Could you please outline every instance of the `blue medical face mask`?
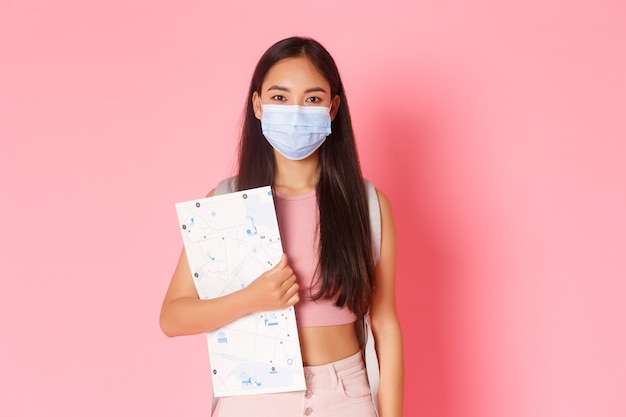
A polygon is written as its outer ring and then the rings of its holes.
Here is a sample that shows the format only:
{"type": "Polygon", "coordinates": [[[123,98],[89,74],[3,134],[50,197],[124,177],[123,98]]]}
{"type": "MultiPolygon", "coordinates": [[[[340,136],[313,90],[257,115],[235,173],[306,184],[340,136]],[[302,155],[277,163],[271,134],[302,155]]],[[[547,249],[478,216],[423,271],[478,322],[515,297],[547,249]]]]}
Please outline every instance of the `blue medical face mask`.
{"type": "Polygon", "coordinates": [[[309,156],[319,148],[331,132],[330,108],[321,106],[276,105],[272,104],[262,104],[263,113],[261,119],[262,132],[274,149],[290,160],[302,160],[309,156]]]}

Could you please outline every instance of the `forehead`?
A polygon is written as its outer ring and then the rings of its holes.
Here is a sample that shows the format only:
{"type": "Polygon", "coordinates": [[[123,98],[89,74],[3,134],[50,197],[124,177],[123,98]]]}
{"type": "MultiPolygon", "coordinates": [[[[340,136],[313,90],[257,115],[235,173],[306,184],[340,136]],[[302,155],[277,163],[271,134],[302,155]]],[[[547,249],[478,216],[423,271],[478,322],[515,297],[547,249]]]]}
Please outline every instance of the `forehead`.
{"type": "Polygon", "coordinates": [[[292,89],[300,89],[305,90],[314,87],[321,87],[330,92],[330,86],[328,81],[307,57],[295,57],[280,60],[270,68],[266,75],[262,85],[262,90],[265,91],[270,87],[275,85],[292,89]]]}

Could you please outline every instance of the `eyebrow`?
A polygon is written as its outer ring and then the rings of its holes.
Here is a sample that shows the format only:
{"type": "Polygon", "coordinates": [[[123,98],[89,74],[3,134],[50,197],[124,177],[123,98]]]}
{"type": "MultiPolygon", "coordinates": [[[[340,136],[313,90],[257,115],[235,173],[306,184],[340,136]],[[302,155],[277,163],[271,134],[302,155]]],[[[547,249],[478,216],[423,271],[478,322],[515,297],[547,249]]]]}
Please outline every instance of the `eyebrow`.
{"type": "MultiPolygon", "coordinates": [[[[275,90],[287,92],[291,92],[288,88],[281,86],[277,85],[273,85],[266,90],[268,91],[275,90]]],[[[321,92],[326,93],[325,89],[321,87],[313,87],[306,90],[305,93],[317,92],[321,92]]]]}

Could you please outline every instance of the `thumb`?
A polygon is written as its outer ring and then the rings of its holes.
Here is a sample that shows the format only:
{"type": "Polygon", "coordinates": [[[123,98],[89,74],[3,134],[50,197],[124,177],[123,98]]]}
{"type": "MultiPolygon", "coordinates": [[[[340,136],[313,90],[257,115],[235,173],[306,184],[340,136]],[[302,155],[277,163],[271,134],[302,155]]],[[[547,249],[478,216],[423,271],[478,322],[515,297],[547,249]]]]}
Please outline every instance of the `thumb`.
{"type": "Polygon", "coordinates": [[[282,269],[286,267],[287,265],[287,255],[283,253],[280,258],[279,262],[272,267],[272,270],[277,271],[282,269]]]}

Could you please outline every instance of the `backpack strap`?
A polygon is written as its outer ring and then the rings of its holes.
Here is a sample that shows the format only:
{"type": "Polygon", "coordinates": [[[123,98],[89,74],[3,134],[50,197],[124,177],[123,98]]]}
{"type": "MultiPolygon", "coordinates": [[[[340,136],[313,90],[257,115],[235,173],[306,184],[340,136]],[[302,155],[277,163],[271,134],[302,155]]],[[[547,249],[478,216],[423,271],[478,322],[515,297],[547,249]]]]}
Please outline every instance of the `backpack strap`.
{"type": "Polygon", "coordinates": [[[236,176],[232,176],[234,177],[227,178],[220,181],[217,185],[215,189],[214,195],[220,195],[229,193],[237,191],[236,190],[236,176]]]}
{"type": "Polygon", "coordinates": [[[372,246],[372,252],[374,265],[377,265],[380,260],[381,242],[381,221],[380,208],[376,189],[372,183],[368,180],[364,179],[365,188],[368,200],[370,222],[372,246]]]}

